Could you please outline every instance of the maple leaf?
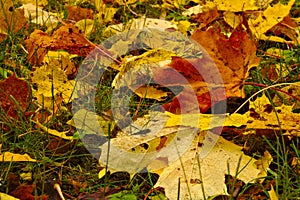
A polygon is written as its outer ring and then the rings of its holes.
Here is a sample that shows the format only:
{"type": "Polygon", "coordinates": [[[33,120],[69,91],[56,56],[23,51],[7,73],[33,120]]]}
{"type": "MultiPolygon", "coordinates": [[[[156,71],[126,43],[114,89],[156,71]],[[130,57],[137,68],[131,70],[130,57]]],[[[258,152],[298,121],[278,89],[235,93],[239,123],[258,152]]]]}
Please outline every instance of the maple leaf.
{"type": "Polygon", "coordinates": [[[265,39],[269,40],[270,38],[264,35],[267,31],[284,19],[289,13],[291,8],[295,2],[295,0],[290,0],[287,5],[281,4],[281,2],[279,2],[273,6],[268,6],[266,10],[264,10],[262,14],[253,19],[250,18],[248,21],[249,26],[253,34],[255,34],[257,38],[265,39]],[[276,16],[273,15],[275,14],[276,16]]]}
{"type": "Polygon", "coordinates": [[[250,39],[246,31],[242,30],[242,24],[234,30],[229,38],[211,28],[205,31],[195,30],[192,38],[203,47],[203,55],[201,58],[189,59],[178,57],[173,57],[172,62],[165,67],[155,69],[153,77],[156,82],[166,86],[183,85],[192,86],[193,90],[190,90],[186,88],[170,103],[164,105],[164,108],[169,111],[180,113],[183,108],[187,108],[186,112],[192,112],[200,108],[200,112],[204,112],[214,104],[218,102],[226,99],[226,97],[245,97],[242,85],[247,76],[250,68],[259,64],[259,59],[256,55],[256,43],[250,39]],[[179,81],[178,72],[190,83],[188,84],[179,81]],[[195,105],[191,98],[196,94],[198,103],[195,105]],[[222,90],[224,87],[226,91],[226,96],[224,95],[222,90]]]}
{"type": "Polygon", "coordinates": [[[249,120],[244,124],[247,126],[247,129],[263,129],[282,130],[286,130],[288,134],[295,135],[299,135],[299,131],[300,129],[299,124],[300,114],[292,112],[293,106],[288,106],[283,104],[280,106],[273,108],[268,98],[264,94],[260,97],[256,97],[258,98],[254,101],[250,101],[249,107],[249,111],[244,114],[249,120]]]}
{"type": "Polygon", "coordinates": [[[73,91],[74,81],[68,80],[67,76],[64,71],[61,67],[61,63],[56,59],[50,58],[50,63],[45,62],[45,64],[39,68],[35,70],[32,74],[31,81],[37,85],[37,89],[34,96],[37,98],[37,102],[41,105],[47,110],[54,114],[58,111],[60,107],[63,102],[69,102],[71,98],[73,91]]]}
{"type": "MultiPolygon", "coordinates": [[[[146,168],[150,171],[160,173],[160,177],[156,186],[161,186],[165,188],[168,198],[174,199],[177,194],[178,178],[181,177],[180,194],[182,199],[186,199],[187,195],[192,199],[202,199],[203,195],[210,196],[220,194],[226,194],[225,178],[225,174],[229,174],[238,178],[246,182],[251,182],[256,178],[266,175],[264,173],[269,162],[262,161],[257,163],[255,159],[248,156],[243,155],[240,147],[220,137],[209,130],[214,127],[218,127],[223,125],[218,124],[223,115],[217,116],[204,114],[184,115],[175,115],[171,113],[155,113],[139,118],[128,127],[124,128],[122,132],[118,132],[117,137],[112,139],[101,146],[101,152],[100,163],[104,165],[108,164],[109,170],[125,170],[131,173],[134,173],[146,168]],[[207,141],[207,136],[211,140],[217,140],[214,145],[207,141]],[[204,151],[208,148],[210,149],[209,153],[204,151]],[[198,174],[201,169],[202,178],[198,174]],[[212,123],[214,120],[217,124],[212,123]],[[197,164],[199,159],[200,165],[197,164]],[[203,185],[204,191],[201,190],[203,185]],[[195,118],[199,118],[198,122],[195,118]]],[[[229,126],[242,126],[247,120],[247,118],[240,120],[240,115],[227,116],[224,125],[229,126]]]]}

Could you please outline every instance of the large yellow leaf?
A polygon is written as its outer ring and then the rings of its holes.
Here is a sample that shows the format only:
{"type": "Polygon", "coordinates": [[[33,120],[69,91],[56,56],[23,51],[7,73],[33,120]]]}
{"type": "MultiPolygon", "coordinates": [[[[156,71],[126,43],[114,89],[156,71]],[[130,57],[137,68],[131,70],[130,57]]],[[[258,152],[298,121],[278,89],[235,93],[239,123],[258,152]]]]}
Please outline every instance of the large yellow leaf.
{"type": "MultiPolygon", "coordinates": [[[[261,9],[262,5],[257,2],[261,2],[262,1],[246,0],[214,0],[213,2],[216,4],[219,10],[228,11],[239,12],[249,10],[257,10],[261,9]]],[[[268,2],[271,2],[273,0],[268,0],[268,2]]]]}
{"type": "MultiPolygon", "coordinates": [[[[165,189],[166,195],[169,199],[177,199],[178,187],[180,185],[180,199],[186,199],[201,200],[210,196],[219,195],[226,195],[227,191],[225,183],[225,174],[229,174],[247,183],[252,182],[259,177],[260,170],[258,170],[256,164],[255,165],[256,160],[243,154],[242,148],[220,137],[219,138],[216,144],[207,156],[203,158],[199,158],[199,154],[201,151],[201,146],[204,138],[205,132],[200,132],[195,139],[189,150],[184,154],[174,163],[165,168],[161,174],[159,179],[155,186],[160,186],[165,189]]],[[[213,134],[209,132],[205,134],[213,134]]]]}

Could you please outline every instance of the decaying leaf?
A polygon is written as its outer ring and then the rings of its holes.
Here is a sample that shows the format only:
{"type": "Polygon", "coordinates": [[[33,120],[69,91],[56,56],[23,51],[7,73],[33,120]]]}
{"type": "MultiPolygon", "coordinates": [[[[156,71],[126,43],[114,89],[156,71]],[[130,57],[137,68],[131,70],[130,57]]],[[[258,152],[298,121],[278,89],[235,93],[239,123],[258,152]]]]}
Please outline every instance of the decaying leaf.
{"type": "Polygon", "coordinates": [[[28,61],[33,64],[38,65],[42,64],[42,62],[48,50],[52,50],[55,51],[59,50],[63,50],[67,51],[72,54],[76,54],[79,56],[86,56],[96,47],[92,43],[88,41],[82,33],[80,33],[79,29],[73,25],[69,24],[62,26],[54,32],[52,36],[49,35],[39,30],[35,30],[26,41],[26,46],[28,50],[28,61]]]}
{"type": "MultiPolygon", "coordinates": [[[[173,29],[177,30],[178,27],[177,27],[175,23],[165,20],[152,18],[148,18],[142,17],[143,18],[134,19],[128,23],[127,23],[125,27],[123,24],[112,25],[107,27],[105,31],[105,32],[107,36],[111,36],[117,33],[119,33],[123,31],[134,30],[140,30],[146,28],[150,29],[154,29],[162,31],[165,31],[169,29],[173,29]]],[[[156,45],[158,44],[154,43],[152,43],[156,45]]]]}
{"type": "Polygon", "coordinates": [[[18,117],[18,111],[20,111],[25,112],[27,108],[29,105],[31,98],[31,88],[28,83],[24,80],[19,78],[18,79],[14,73],[13,75],[1,81],[0,82],[0,105],[2,109],[6,112],[8,116],[16,118],[18,117]]]}
{"type": "Polygon", "coordinates": [[[177,83],[186,87],[171,103],[164,105],[165,109],[172,112],[180,112],[180,109],[188,107],[188,113],[199,108],[201,112],[205,112],[209,108],[215,103],[223,100],[227,97],[244,97],[243,83],[248,74],[250,68],[259,64],[259,59],[256,55],[256,45],[254,41],[250,39],[246,31],[245,32],[240,24],[233,32],[229,38],[211,28],[206,31],[195,30],[191,37],[203,47],[203,52],[201,58],[193,58],[187,59],[179,57],[172,57],[172,62],[164,68],[157,68],[153,76],[155,81],[165,86],[173,86],[177,83]],[[191,99],[196,95],[198,103],[195,104],[191,99]],[[187,79],[188,84],[179,81],[181,75],[183,75],[185,79],[180,79],[186,82],[187,79]],[[187,90],[187,86],[192,86],[193,90],[187,90]],[[225,88],[226,95],[221,91],[225,88]],[[167,79],[164,77],[170,77],[167,79]]]}
{"type": "MultiPolygon", "coordinates": [[[[266,177],[267,175],[267,173],[269,169],[269,165],[272,163],[273,159],[271,154],[267,151],[265,151],[263,157],[259,158],[256,162],[257,163],[255,163],[257,167],[260,171],[259,176],[262,177],[266,177]]],[[[263,182],[264,179],[260,179],[259,182],[263,182]]]]}
{"type": "Polygon", "coordinates": [[[28,53],[28,62],[29,62],[36,65],[40,65],[42,62],[44,58],[44,57],[47,53],[48,48],[54,43],[54,40],[46,33],[40,30],[36,30],[31,33],[30,37],[26,40],[25,41],[28,53]]]}
{"type": "Polygon", "coordinates": [[[0,154],[0,161],[3,162],[36,162],[36,160],[31,158],[28,154],[22,154],[24,155],[18,154],[16,154],[8,152],[2,152],[4,153],[0,154]]]}
{"type": "Polygon", "coordinates": [[[241,0],[233,0],[235,1],[229,0],[215,0],[213,1],[217,6],[219,11],[220,10],[227,11],[240,12],[250,10],[258,10],[266,7],[270,3],[274,0],[266,0],[268,1],[262,0],[255,1],[241,0]]]}
{"type": "MultiPolygon", "coordinates": [[[[295,99],[292,97],[286,94],[282,93],[281,95],[280,93],[280,98],[277,94],[273,99],[273,101],[275,106],[279,106],[283,104],[285,105],[292,106],[292,109],[300,109],[300,102],[295,99]]],[[[292,85],[281,88],[281,90],[288,92],[288,93],[293,95],[299,98],[300,98],[300,82],[296,82],[292,84],[292,85]]]]}
{"type": "Polygon", "coordinates": [[[24,10],[19,9],[15,9],[13,5],[13,1],[9,0],[5,0],[4,2],[3,0],[0,6],[0,33],[4,35],[2,39],[3,39],[8,35],[12,33],[16,33],[22,29],[27,23],[27,21],[24,16],[24,10]]]}
{"type": "Polygon", "coordinates": [[[85,20],[89,19],[93,19],[94,15],[94,14],[93,10],[85,8],[82,8],[78,6],[65,5],[66,10],[67,8],[68,16],[68,20],[72,20],[76,22],[77,22],[83,19],[85,20]]]}

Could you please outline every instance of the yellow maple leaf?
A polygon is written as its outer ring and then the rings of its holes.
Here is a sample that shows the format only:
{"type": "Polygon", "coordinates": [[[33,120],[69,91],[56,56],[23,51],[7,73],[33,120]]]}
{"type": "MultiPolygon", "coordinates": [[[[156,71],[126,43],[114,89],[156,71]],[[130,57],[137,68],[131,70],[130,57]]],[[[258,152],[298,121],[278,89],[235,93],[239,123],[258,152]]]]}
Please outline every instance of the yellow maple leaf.
{"type": "Polygon", "coordinates": [[[285,130],[290,131],[295,135],[299,135],[300,125],[300,113],[292,113],[293,106],[287,106],[283,104],[280,106],[273,108],[267,97],[263,94],[261,97],[257,97],[255,101],[250,102],[249,111],[244,114],[248,119],[247,123],[245,123],[248,129],[268,129],[277,130],[281,129],[285,130]]]}
{"type": "Polygon", "coordinates": [[[52,110],[53,103],[53,97],[55,101],[61,94],[62,99],[66,102],[70,100],[73,90],[74,81],[69,81],[64,71],[60,68],[61,64],[58,60],[50,58],[51,62],[45,64],[32,73],[32,83],[37,84],[36,96],[39,104],[43,105],[47,109],[52,110]]]}
{"type": "Polygon", "coordinates": [[[248,21],[249,26],[251,30],[256,36],[258,38],[266,39],[268,37],[264,35],[266,32],[281,21],[283,20],[283,18],[287,16],[290,12],[291,7],[292,7],[295,2],[295,0],[290,0],[287,5],[282,4],[279,1],[276,5],[272,6],[274,7],[268,6],[266,10],[262,11],[264,12],[256,18],[250,18],[248,21]]]}

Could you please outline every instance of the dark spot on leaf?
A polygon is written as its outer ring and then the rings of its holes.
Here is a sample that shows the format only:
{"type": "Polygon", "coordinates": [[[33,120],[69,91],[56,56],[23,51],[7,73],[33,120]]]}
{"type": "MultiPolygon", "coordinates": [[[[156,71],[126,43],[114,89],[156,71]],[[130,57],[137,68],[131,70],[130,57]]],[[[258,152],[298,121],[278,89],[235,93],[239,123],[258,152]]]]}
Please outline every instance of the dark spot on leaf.
{"type": "Polygon", "coordinates": [[[281,113],[281,109],[278,109],[277,112],[280,113],[281,113]]]}
{"type": "Polygon", "coordinates": [[[140,146],[146,150],[150,147],[149,146],[147,143],[142,143],[140,146]]]}
{"type": "Polygon", "coordinates": [[[259,119],[260,117],[260,116],[252,107],[250,110],[250,116],[255,119],[259,119]]]}
{"type": "Polygon", "coordinates": [[[288,89],[288,93],[293,94],[293,90],[294,89],[290,88],[288,89]]]}
{"type": "Polygon", "coordinates": [[[273,109],[271,105],[269,104],[268,104],[263,107],[265,107],[264,112],[271,113],[273,109]]]}

